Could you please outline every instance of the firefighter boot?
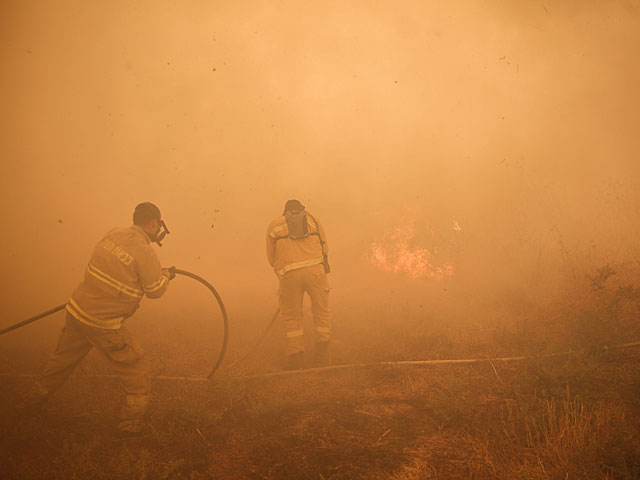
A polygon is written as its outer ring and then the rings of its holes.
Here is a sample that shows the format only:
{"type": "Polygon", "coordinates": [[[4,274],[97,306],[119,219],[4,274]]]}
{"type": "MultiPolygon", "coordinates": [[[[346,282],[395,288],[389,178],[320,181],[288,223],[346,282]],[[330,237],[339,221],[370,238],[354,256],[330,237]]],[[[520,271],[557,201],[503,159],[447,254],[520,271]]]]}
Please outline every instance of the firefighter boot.
{"type": "Polygon", "coordinates": [[[314,358],[314,362],[316,366],[326,366],[331,363],[330,356],[329,345],[329,341],[325,342],[317,342],[315,345],[314,358]]]}
{"type": "Polygon", "coordinates": [[[285,370],[301,370],[304,366],[304,352],[298,352],[288,356],[286,360],[285,370]]]}

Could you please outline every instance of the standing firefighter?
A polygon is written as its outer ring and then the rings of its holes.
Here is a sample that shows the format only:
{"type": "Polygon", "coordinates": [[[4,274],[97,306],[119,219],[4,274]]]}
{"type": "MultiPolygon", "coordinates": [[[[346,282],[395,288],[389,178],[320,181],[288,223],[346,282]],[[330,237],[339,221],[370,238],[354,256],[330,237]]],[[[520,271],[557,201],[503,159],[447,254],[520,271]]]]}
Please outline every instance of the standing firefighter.
{"type": "Polygon", "coordinates": [[[279,279],[279,303],[281,315],[287,339],[286,354],[286,368],[291,370],[303,368],[304,362],[303,313],[303,296],[306,291],[310,297],[315,329],[315,363],[321,365],[329,363],[329,353],[328,348],[331,337],[332,320],[329,305],[329,285],[327,279],[329,268],[327,257],[328,250],[324,230],[320,224],[305,208],[298,200],[288,200],[285,205],[283,215],[276,218],[271,222],[267,230],[267,257],[279,279]]]}
{"type": "Polygon", "coordinates": [[[124,434],[140,432],[144,425],[144,415],[149,401],[150,391],[149,368],[144,352],[132,339],[123,322],[135,313],[143,296],[158,298],[164,294],[170,279],[175,276],[174,268],[162,269],[150,242],[159,243],[168,232],[158,209],[154,204],[146,202],[138,205],[133,213],[133,226],[110,230],[94,249],[82,281],[74,291],[66,306],[67,318],[56,350],[26,396],[24,402],[26,410],[34,410],[44,405],[50,396],[62,385],[93,347],[105,357],[120,381],[124,392],[124,400],[118,429],[124,434]]]}

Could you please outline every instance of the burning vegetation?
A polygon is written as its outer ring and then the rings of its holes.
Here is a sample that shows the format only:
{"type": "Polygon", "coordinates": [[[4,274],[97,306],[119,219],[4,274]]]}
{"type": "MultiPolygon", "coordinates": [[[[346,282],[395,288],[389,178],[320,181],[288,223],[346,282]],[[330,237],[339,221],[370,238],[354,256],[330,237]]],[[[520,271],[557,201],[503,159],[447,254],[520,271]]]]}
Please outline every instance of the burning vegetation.
{"type": "MultiPolygon", "coordinates": [[[[444,263],[438,246],[427,247],[419,241],[416,231],[416,220],[412,219],[393,228],[384,234],[380,240],[371,243],[367,257],[371,264],[385,271],[400,274],[405,274],[414,279],[425,278],[441,280],[454,274],[454,267],[452,263],[444,263]]],[[[433,229],[428,228],[429,238],[431,244],[436,237],[433,229]]],[[[453,221],[453,231],[458,234],[462,230],[457,222],[453,221]]]]}

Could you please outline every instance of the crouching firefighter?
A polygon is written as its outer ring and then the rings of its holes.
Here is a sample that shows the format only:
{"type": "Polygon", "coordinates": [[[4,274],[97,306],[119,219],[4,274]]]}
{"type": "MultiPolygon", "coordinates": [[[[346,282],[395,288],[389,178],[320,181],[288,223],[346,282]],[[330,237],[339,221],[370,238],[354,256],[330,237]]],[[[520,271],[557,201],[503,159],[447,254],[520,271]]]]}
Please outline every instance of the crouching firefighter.
{"type": "Polygon", "coordinates": [[[66,323],[61,333],[57,348],[25,397],[23,404],[25,411],[36,411],[44,405],[48,399],[68,378],[76,367],[94,346],[106,359],[120,381],[124,395],[118,430],[125,435],[142,431],[150,393],[149,367],[144,352],[133,339],[123,322],[136,311],[143,296],[158,298],[164,294],[170,281],[175,275],[175,268],[162,269],[151,242],[160,243],[168,231],[157,206],[147,202],[137,205],[133,214],[133,226],[113,229],[106,234],[94,249],[84,274],[84,278],[71,295],[66,306],[66,323]]]}
{"type": "Polygon", "coordinates": [[[332,331],[332,318],[329,303],[329,286],[326,275],[329,271],[327,242],[323,228],[314,216],[310,214],[298,200],[288,200],[285,205],[283,215],[277,217],[269,225],[266,238],[267,258],[279,279],[279,305],[283,324],[287,339],[285,368],[292,370],[303,368],[304,364],[303,297],[305,292],[309,294],[315,329],[315,344],[314,359],[316,365],[324,365],[329,363],[329,352],[328,348],[332,331]]]}

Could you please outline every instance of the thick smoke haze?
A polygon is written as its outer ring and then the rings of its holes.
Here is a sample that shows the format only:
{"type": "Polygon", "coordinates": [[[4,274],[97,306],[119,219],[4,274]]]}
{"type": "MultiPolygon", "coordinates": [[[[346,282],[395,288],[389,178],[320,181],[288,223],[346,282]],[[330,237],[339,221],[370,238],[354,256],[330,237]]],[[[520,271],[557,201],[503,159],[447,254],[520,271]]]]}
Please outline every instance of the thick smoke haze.
{"type": "MultiPolygon", "coordinates": [[[[638,261],[640,162],[640,3],[636,0],[538,2],[479,1],[326,2],[264,1],[190,2],[148,1],[144,2],[4,1],[0,5],[2,121],[0,126],[1,166],[2,327],[65,301],[81,277],[93,246],[109,228],[129,224],[135,204],[150,200],[160,207],[171,232],[159,254],[163,265],[174,265],[204,276],[220,290],[234,322],[263,324],[275,309],[277,281],[266,260],[264,238],[267,225],[289,198],[298,198],[323,222],[331,247],[333,302],[336,326],[365,323],[370,315],[437,303],[459,309],[461,299],[470,304],[516,290],[527,296],[552,295],[568,269],[589,270],[611,262],[638,261]],[[451,264],[454,272],[445,278],[422,278],[378,268],[371,263],[371,244],[387,240],[396,227],[413,224],[412,246],[430,250],[434,267],[451,264]]],[[[145,301],[140,316],[163,311],[167,319],[209,308],[206,295],[178,285],[159,302],[145,301]]]]}

